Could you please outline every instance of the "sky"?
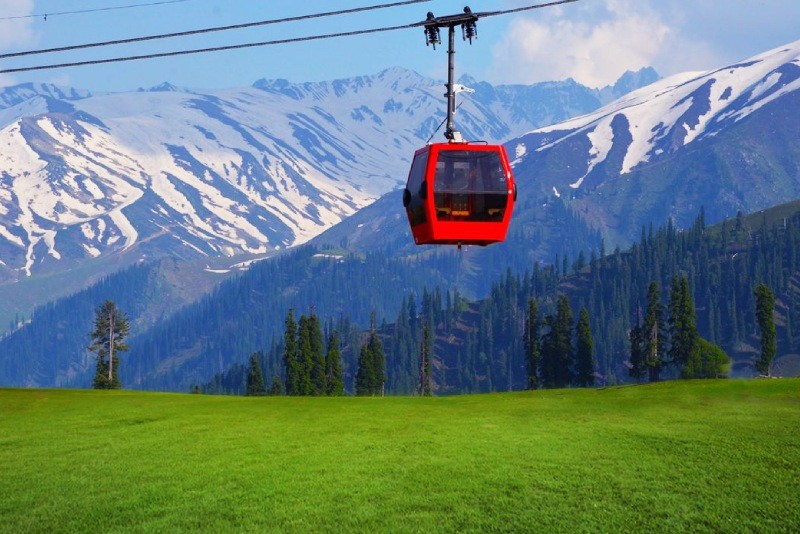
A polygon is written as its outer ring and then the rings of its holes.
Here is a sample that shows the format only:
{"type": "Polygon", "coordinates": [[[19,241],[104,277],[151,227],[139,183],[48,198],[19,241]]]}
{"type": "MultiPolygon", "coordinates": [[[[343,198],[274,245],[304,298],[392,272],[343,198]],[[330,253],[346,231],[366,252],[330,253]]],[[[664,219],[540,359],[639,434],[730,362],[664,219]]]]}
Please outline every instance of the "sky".
{"type": "MultiPolygon", "coordinates": [[[[570,4],[478,20],[478,38],[471,46],[456,35],[456,72],[495,84],[525,84],[570,78],[594,88],[612,84],[626,71],[652,66],[664,77],[679,72],[715,69],[800,39],[800,0],[580,0],[570,4]]],[[[331,80],[373,74],[397,65],[437,79],[446,79],[446,47],[426,47],[422,30],[414,28],[359,36],[175,57],[0,75],[0,87],[29,82],[45,82],[98,92],[120,92],[152,87],[167,82],[196,90],[248,86],[259,79],[287,79],[294,82],[331,80]]],[[[395,0],[73,0],[0,0],[0,54],[230,25],[388,3],[395,0]],[[57,13],[95,9],[103,11],[67,14],[57,13]],[[110,9],[138,4],[153,5],[110,9]]],[[[457,14],[468,4],[475,13],[535,5],[542,0],[432,0],[415,4],[360,13],[230,31],[76,51],[0,59],[0,71],[5,69],[211,47],[409,24],[423,20],[429,10],[438,16],[457,14]]]]}

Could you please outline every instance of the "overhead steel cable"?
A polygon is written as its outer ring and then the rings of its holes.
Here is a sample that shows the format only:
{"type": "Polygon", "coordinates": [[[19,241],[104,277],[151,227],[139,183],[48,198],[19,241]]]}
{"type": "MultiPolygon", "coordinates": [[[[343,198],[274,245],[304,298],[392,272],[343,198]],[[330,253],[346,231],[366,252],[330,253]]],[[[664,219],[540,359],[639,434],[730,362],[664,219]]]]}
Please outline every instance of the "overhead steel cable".
{"type": "MultiPolygon", "coordinates": [[[[414,23],[402,25],[350,31],[258,42],[167,52],[103,59],[82,61],[7,69],[0,70],[0,74],[6,74],[71,67],[103,64],[186,55],[266,46],[328,39],[394,31],[404,29],[418,28],[427,24],[428,20],[414,23]]],[[[576,2],[580,0],[560,0],[552,2],[493,12],[477,13],[478,17],[488,17],[576,2]]],[[[429,0],[411,0],[410,4],[429,0]]]]}
{"type": "Polygon", "coordinates": [[[6,69],[0,70],[0,74],[5,74],[39,70],[43,70],[78,66],[103,64],[148,59],[231,50],[256,47],[310,41],[341,37],[352,36],[372,33],[385,32],[416,27],[416,24],[407,24],[405,25],[352,31],[275,40],[251,43],[187,50],[114,58],[74,62],[58,64],[29,67],[6,69]]]}
{"type": "Polygon", "coordinates": [[[558,0],[552,2],[504,10],[476,13],[477,16],[481,18],[508,14],[542,8],[577,2],[578,0],[558,0]]]}
{"type": "Polygon", "coordinates": [[[432,0],[407,0],[395,2],[369,6],[311,14],[245,23],[154,35],[67,46],[11,53],[0,54],[0,59],[40,54],[69,51],[114,45],[127,44],[162,39],[189,36],[208,33],[242,29],[319,18],[349,14],[428,2],[432,0]]]}
{"type": "Polygon", "coordinates": [[[160,1],[125,5],[121,6],[114,6],[102,8],[94,8],[79,10],[56,12],[25,15],[0,17],[0,20],[9,20],[33,18],[42,18],[47,19],[47,17],[75,14],[81,14],[125,9],[154,6],[169,4],[173,4],[186,2],[191,0],[162,0],[160,1]]]}

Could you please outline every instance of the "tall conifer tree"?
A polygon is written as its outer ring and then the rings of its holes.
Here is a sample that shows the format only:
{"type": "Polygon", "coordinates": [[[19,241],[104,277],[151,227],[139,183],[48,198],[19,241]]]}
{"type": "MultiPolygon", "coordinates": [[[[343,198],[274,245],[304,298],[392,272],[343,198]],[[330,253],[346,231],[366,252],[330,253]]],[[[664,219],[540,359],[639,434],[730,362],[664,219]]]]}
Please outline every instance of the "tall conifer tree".
{"type": "Polygon", "coordinates": [[[366,343],[362,345],[358,361],[358,368],[356,376],[356,395],[363,396],[375,396],[384,394],[386,376],[385,373],[385,358],[382,347],[376,331],[375,322],[375,315],[372,311],[370,324],[371,325],[369,337],[366,343]]]}
{"type": "Polygon", "coordinates": [[[371,312],[371,331],[369,341],[369,352],[373,360],[372,366],[374,375],[373,390],[375,395],[384,395],[385,391],[386,373],[386,369],[385,356],[382,345],[378,337],[375,324],[375,312],[371,312]]]}
{"type": "Polygon", "coordinates": [[[756,369],[760,374],[770,376],[770,368],[777,351],[777,333],[774,318],[775,296],[771,289],[764,283],[760,283],[756,288],[754,292],[756,299],[756,316],[760,331],[761,339],[761,348],[760,355],[755,364],[756,369]]]}
{"type": "Polygon", "coordinates": [[[423,338],[421,343],[420,368],[419,384],[418,391],[420,396],[429,396],[432,394],[431,381],[431,339],[428,321],[423,318],[423,338]]]}
{"type": "Polygon", "coordinates": [[[298,347],[299,389],[297,394],[302,395],[310,395],[313,393],[312,380],[312,366],[313,362],[311,332],[311,326],[309,317],[305,315],[301,315],[298,324],[298,347]]]}
{"type": "Polygon", "coordinates": [[[566,295],[560,294],[557,302],[556,327],[557,359],[556,374],[557,380],[556,387],[565,387],[569,384],[571,375],[570,366],[573,359],[573,346],[572,342],[573,324],[573,313],[568,299],[566,295]]]}
{"type": "Polygon", "coordinates": [[[647,306],[643,325],[644,353],[649,382],[659,381],[666,348],[666,330],[664,318],[664,307],[661,302],[658,281],[651,281],[647,296],[647,306]]]}
{"type": "Polygon", "coordinates": [[[637,313],[636,323],[631,329],[629,333],[630,349],[630,361],[629,376],[638,382],[642,381],[646,374],[646,366],[644,350],[643,328],[641,322],[641,312],[637,313]]]}
{"type": "Polygon", "coordinates": [[[679,369],[683,368],[692,356],[694,352],[698,350],[699,336],[696,324],[696,314],[694,304],[689,287],[688,276],[674,276],[669,301],[669,323],[670,346],[668,353],[670,362],[679,369]]]}
{"type": "Polygon", "coordinates": [[[564,294],[560,294],[558,298],[555,315],[546,317],[546,324],[549,328],[549,332],[543,337],[542,346],[542,380],[544,387],[555,388],[562,388],[569,385],[571,375],[570,364],[573,358],[572,336],[573,326],[572,328],[573,316],[568,298],[564,294]]]}
{"type": "Polygon", "coordinates": [[[118,378],[119,358],[118,353],[129,350],[124,341],[129,332],[129,325],[127,319],[123,313],[119,311],[115,303],[108,300],[95,310],[95,316],[94,329],[91,335],[91,342],[89,349],[97,354],[97,361],[96,372],[93,383],[94,389],[118,389],[122,386],[118,378]]]}
{"type": "Polygon", "coordinates": [[[358,359],[358,365],[355,380],[355,394],[358,396],[369,396],[374,395],[373,385],[375,380],[375,373],[373,367],[374,360],[369,352],[369,344],[365,343],[361,347],[358,359]]]}
{"type": "Polygon", "coordinates": [[[585,307],[582,307],[579,313],[579,317],[576,329],[576,384],[580,387],[591,387],[595,385],[595,378],[594,371],[595,367],[594,350],[594,344],[591,332],[589,312],[585,307]]]}
{"type": "Polygon", "coordinates": [[[539,375],[539,371],[541,356],[541,345],[540,334],[541,324],[537,300],[532,298],[529,301],[525,327],[525,337],[524,341],[525,345],[527,369],[528,383],[529,389],[535,389],[540,386],[539,375]]]}
{"type": "Polygon", "coordinates": [[[309,338],[311,354],[310,370],[311,390],[311,395],[321,396],[327,394],[327,372],[326,357],[321,326],[317,316],[312,312],[308,320],[309,338]]]}
{"type": "Polygon", "coordinates": [[[259,360],[259,353],[253,353],[250,358],[247,379],[247,389],[246,394],[249,396],[260,396],[265,394],[265,387],[262,369],[259,360]]]}
{"type": "Polygon", "coordinates": [[[326,376],[327,388],[326,393],[330,396],[344,396],[344,388],[339,336],[337,331],[333,330],[329,338],[326,356],[326,376]]]}
{"type": "Polygon", "coordinates": [[[286,375],[286,385],[285,389],[287,395],[302,395],[300,383],[301,377],[300,361],[298,343],[298,329],[297,324],[294,318],[294,310],[290,309],[287,315],[285,323],[284,344],[284,349],[283,358],[286,375]]]}

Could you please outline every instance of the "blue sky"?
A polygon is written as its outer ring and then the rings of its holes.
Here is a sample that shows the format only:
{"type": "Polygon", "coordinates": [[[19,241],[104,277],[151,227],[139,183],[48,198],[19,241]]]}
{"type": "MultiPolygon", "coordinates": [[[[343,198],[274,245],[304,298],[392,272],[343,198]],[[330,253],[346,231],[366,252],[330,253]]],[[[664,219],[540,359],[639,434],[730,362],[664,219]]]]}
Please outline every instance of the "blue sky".
{"type": "MultiPolygon", "coordinates": [[[[582,0],[576,3],[519,14],[484,19],[479,22],[479,39],[471,46],[457,42],[457,71],[495,83],[530,83],[571,77],[594,88],[612,83],[625,71],[653,65],[662,76],[682,71],[713,69],[799,39],[800,1],[794,0],[582,0]]],[[[166,81],[184,87],[213,88],[246,86],[261,78],[285,78],[295,82],[327,80],[374,73],[391,66],[401,66],[435,78],[445,78],[446,50],[425,47],[421,29],[396,32],[180,57],[61,69],[0,76],[0,86],[26,82],[48,82],[97,91],[122,91],[154,86],[166,81]]],[[[145,3],[158,0],[0,0],[0,53],[59,46],[226,25],[379,4],[390,0],[185,0],[178,3],[91,13],[1,20],[9,17],[145,3]]],[[[4,60],[0,59],[0,69],[260,41],[403,24],[423,20],[428,10],[438,15],[456,14],[468,3],[476,13],[540,3],[533,0],[434,0],[424,3],[360,14],[129,45],[4,60]]]]}

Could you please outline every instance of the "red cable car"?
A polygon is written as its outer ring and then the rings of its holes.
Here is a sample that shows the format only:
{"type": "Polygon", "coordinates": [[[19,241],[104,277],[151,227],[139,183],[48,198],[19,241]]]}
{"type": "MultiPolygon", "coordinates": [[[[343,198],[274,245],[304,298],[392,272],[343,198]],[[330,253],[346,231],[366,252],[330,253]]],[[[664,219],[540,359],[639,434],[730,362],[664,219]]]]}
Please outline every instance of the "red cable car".
{"type": "Polygon", "coordinates": [[[455,130],[453,118],[455,113],[454,60],[455,26],[461,25],[464,38],[470,41],[477,36],[476,23],[478,16],[465,6],[464,14],[437,18],[429,11],[427,20],[419,24],[425,27],[426,44],[435,46],[441,42],[439,28],[449,28],[447,107],[445,136],[450,142],[429,144],[415,153],[404,192],[403,201],[416,244],[454,244],[460,246],[464,244],[487,245],[505,240],[516,197],[516,188],[505,149],[502,145],[472,144],[463,141],[459,132],[455,130]]]}
{"type": "Polygon", "coordinates": [[[505,149],[502,145],[483,145],[452,142],[431,144],[419,150],[415,154],[409,174],[403,200],[416,244],[467,244],[484,245],[504,241],[510,221],[516,194],[516,189],[505,149]]]}

